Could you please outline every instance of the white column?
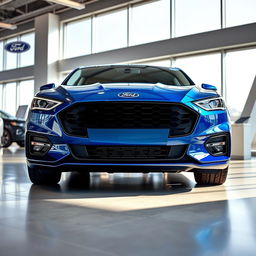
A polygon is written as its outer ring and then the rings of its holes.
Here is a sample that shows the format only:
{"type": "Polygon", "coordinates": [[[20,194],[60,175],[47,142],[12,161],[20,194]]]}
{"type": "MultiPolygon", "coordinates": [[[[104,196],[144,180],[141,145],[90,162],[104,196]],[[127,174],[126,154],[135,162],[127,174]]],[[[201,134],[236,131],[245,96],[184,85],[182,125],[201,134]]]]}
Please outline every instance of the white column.
{"type": "Polygon", "coordinates": [[[231,140],[232,147],[231,158],[235,160],[247,160],[251,159],[251,137],[250,139],[251,131],[251,125],[247,123],[241,123],[237,124],[236,123],[232,124],[232,142],[231,140]]]}
{"type": "Polygon", "coordinates": [[[37,17],[35,20],[35,63],[34,70],[35,88],[35,92],[39,91],[39,86],[49,83],[58,83],[58,70],[59,48],[59,30],[60,32],[59,18],[58,16],[50,13],[37,17]]]}

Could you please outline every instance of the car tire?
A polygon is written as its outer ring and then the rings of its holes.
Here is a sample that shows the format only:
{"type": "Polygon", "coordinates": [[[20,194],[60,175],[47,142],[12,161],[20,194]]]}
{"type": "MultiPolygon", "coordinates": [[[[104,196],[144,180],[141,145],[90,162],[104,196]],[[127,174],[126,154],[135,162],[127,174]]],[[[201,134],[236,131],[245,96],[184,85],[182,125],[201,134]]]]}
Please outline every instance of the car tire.
{"type": "Polygon", "coordinates": [[[53,185],[58,184],[61,178],[61,172],[56,170],[52,168],[43,167],[39,167],[35,166],[37,167],[28,167],[28,172],[31,182],[37,185],[53,185]]]}
{"type": "Polygon", "coordinates": [[[222,185],[226,180],[228,172],[228,167],[226,168],[213,173],[207,172],[203,172],[202,170],[198,170],[194,172],[194,178],[198,185],[222,185]]]}
{"type": "Polygon", "coordinates": [[[16,142],[20,147],[24,147],[25,145],[25,141],[20,141],[16,142]]]}
{"type": "Polygon", "coordinates": [[[10,132],[6,129],[4,129],[3,135],[1,139],[2,147],[7,148],[12,144],[12,140],[10,132]]]}

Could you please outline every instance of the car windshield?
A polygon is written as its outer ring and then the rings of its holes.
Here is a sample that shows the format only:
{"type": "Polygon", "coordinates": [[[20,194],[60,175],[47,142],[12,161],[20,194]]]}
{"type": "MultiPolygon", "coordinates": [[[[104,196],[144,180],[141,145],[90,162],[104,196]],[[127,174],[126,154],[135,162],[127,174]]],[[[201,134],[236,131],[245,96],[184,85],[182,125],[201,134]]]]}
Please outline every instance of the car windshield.
{"type": "Polygon", "coordinates": [[[102,84],[111,83],[129,83],[130,86],[133,83],[145,83],[156,84],[158,83],[167,85],[182,86],[188,86],[194,84],[190,78],[182,71],[178,69],[172,69],[163,67],[145,66],[101,66],[99,67],[93,67],[81,68],[72,73],[64,80],[63,85],[74,86],[80,86],[93,84],[98,83],[102,84]]]}

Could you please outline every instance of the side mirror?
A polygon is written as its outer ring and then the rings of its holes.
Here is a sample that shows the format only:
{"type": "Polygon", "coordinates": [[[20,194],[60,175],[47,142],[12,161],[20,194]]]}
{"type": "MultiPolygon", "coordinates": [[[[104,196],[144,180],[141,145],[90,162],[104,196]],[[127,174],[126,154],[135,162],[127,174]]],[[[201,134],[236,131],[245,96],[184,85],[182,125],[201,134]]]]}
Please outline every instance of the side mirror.
{"type": "Polygon", "coordinates": [[[40,89],[40,91],[50,89],[55,88],[55,84],[53,83],[49,83],[51,84],[46,84],[41,86],[40,89]]]}
{"type": "Polygon", "coordinates": [[[204,82],[201,86],[202,88],[208,90],[212,90],[217,91],[217,87],[213,85],[208,84],[204,84],[204,82]]]}

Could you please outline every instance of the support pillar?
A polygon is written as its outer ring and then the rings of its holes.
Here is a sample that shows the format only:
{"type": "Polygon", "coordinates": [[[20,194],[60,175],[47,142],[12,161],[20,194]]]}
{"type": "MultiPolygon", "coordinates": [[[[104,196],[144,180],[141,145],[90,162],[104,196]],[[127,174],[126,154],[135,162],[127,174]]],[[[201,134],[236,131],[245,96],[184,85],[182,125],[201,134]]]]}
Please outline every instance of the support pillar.
{"type": "Polygon", "coordinates": [[[251,159],[251,140],[250,136],[251,132],[251,125],[247,123],[236,123],[232,124],[232,147],[231,158],[235,160],[247,160],[251,159]]]}
{"type": "Polygon", "coordinates": [[[49,83],[58,83],[58,70],[59,48],[59,30],[60,32],[59,18],[58,16],[50,13],[37,17],[35,20],[35,67],[34,71],[35,89],[35,93],[39,90],[40,86],[49,83]]]}

